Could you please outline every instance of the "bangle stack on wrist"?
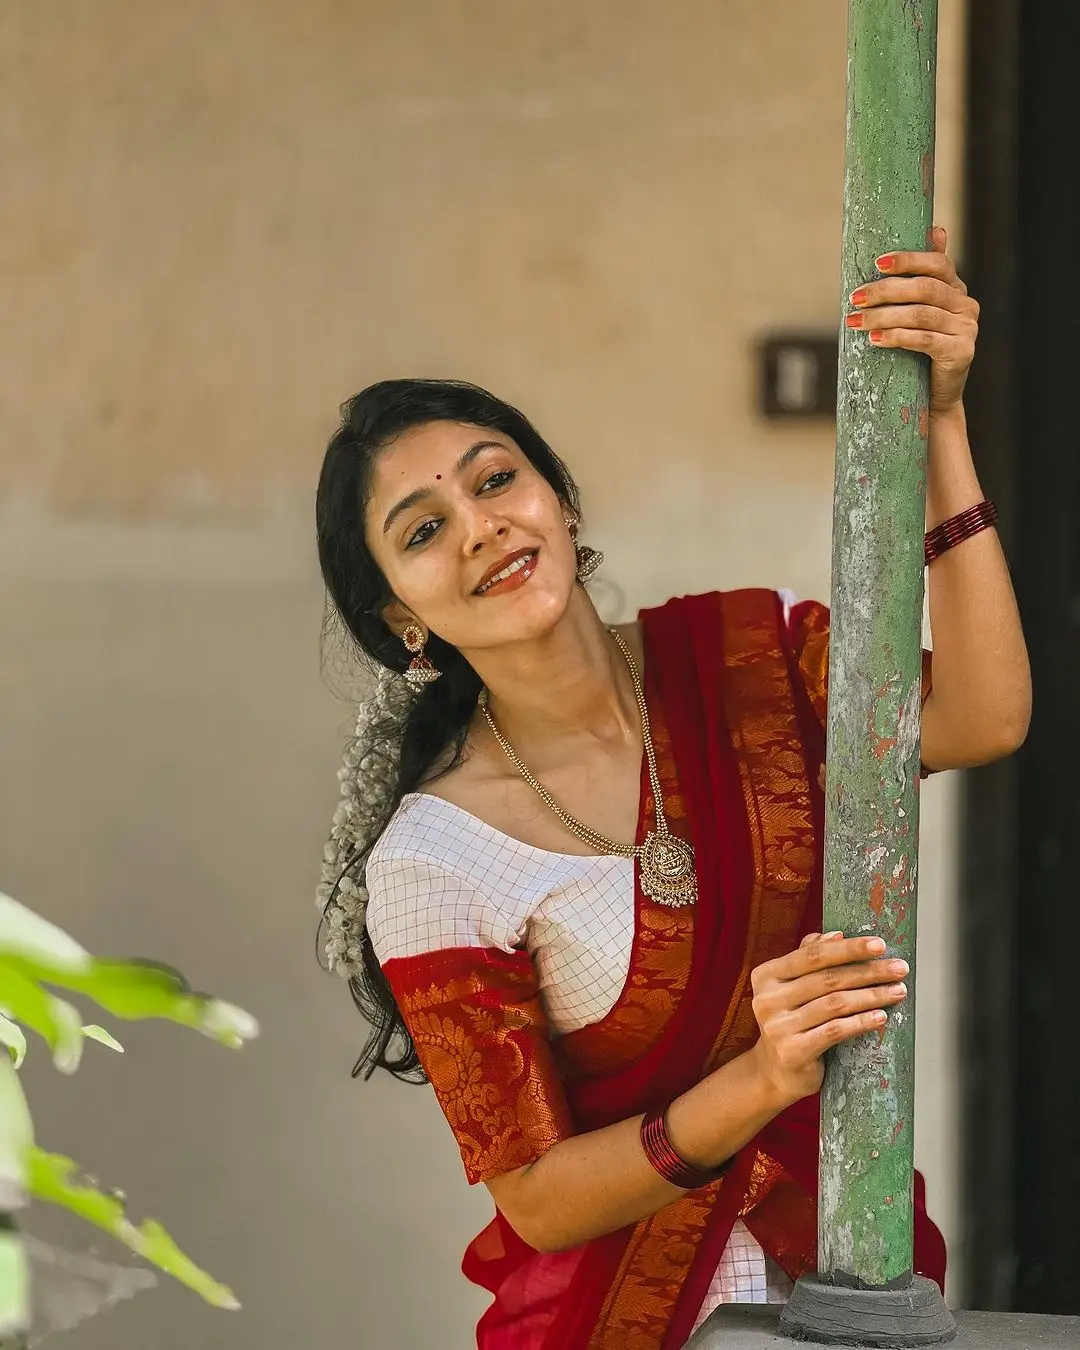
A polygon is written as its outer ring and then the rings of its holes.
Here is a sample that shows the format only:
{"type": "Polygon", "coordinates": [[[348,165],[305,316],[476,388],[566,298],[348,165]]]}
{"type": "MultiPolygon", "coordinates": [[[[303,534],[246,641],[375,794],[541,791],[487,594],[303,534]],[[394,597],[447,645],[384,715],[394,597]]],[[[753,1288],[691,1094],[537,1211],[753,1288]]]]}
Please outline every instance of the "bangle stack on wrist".
{"type": "Polygon", "coordinates": [[[643,1149],[647,1159],[660,1176],[673,1185],[685,1190],[699,1189],[722,1177],[733,1166],[734,1158],[728,1160],[718,1168],[711,1170],[698,1169],[685,1162],[673,1148],[667,1134],[665,1118],[666,1107],[647,1113],[641,1123],[640,1135],[643,1149]]]}
{"type": "Polygon", "coordinates": [[[998,518],[997,508],[991,501],[985,500],[976,506],[947,520],[924,536],[924,565],[928,566],[943,553],[976,534],[994,525],[998,518]]]}

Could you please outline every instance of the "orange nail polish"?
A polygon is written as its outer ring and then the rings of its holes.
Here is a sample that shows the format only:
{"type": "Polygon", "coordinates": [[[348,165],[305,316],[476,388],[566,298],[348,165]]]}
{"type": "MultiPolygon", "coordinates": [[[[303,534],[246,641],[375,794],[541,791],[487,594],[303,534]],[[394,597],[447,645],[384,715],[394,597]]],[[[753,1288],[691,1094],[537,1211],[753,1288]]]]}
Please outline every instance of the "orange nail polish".
{"type": "Polygon", "coordinates": [[[848,314],[845,320],[846,326],[853,329],[861,328],[863,324],[863,316],[860,314],[848,314]]]}
{"type": "Polygon", "coordinates": [[[864,304],[867,298],[867,291],[863,287],[851,293],[850,298],[850,303],[856,306],[864,304]]]}
{"type": "Polygon", "coordinates": [[[879,271],[890,271],[895,265],[896,260],[894,255],[888,254],[878,257],[875,261],[875,265],[879,271]]]}
{"type": "Polygon", "coordinates": [[[875,344],[880,343],[883,335],[880,330],[874,330],[869,333],[869,341],[875,344]]]}

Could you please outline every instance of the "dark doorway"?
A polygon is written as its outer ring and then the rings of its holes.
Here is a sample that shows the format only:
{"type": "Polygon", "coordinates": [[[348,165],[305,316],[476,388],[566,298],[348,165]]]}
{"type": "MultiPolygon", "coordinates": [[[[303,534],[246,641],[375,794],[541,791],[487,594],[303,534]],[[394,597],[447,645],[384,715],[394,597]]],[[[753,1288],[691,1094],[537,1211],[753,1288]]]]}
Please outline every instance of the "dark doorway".
{"type": "Polygon", "coordinates": [[[1029,742],[1014,760],[969,774],[965,785],[960,980],[964,1045],[966,1255],[970,1306],[1064,1313],[1080,1313],[1080,1023],[1074,991],[1080,988],[1075,956],[1080,905],[1080,428],[1080,322],[1071,299],[1073,258],[1077,256],[1080,137],[1074,69],[1059,7],[1046,0],[975,0],[970,5],[966,247],[965,272],[983,307],[980,351],[969,393],[972,440],[985,491],[1002,506],[1004,540],[1011,560],[1033,664],[1035,708],[1029,742]]]}

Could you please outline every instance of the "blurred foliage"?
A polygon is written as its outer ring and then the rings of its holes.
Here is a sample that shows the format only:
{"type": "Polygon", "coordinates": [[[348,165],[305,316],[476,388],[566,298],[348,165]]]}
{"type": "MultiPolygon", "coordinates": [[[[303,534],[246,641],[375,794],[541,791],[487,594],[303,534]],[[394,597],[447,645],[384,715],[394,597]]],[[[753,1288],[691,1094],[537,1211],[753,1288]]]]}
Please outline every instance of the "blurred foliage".
{"type": "Polygon", "coordinates": [[[9,897],[0,893],[0,1341],[17,1340],[30,1329],[30,1270],[13,1215],[33,1199],[60,1206],[108,1233],[145,1260],[182,1282],[214,1306],[233,1309],[240,1307],[230,1290],[198,1267],[178,1248],[161,1224],[149,1219],[133,1224],[120,1194],[104,1192],[81,1174],[75,1161],[40,1149],[35,1142],[34,1123],[17,1073],[27,1053],[26,1030],[38,1034],[48,1047],[56,1069],[74,1073],[88,1038],[122,1053],[122,1046],[107,1030],[95,1024],[84,1024],[77,1008],[53,991],[58,989],[84,997],[121,1020],[161,1018],[192,1028],[233,1049],[257,1035],[257,1022],[241,1008],[193,991],[176,971],[152,962],[104,960],[94,957],[65,932],[9,897]]]}

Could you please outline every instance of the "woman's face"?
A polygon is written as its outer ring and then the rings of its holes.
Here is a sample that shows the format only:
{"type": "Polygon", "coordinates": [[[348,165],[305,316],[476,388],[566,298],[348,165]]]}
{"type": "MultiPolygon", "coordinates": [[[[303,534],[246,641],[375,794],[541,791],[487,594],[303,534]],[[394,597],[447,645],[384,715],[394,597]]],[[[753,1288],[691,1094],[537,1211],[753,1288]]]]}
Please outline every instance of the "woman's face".
{"type": "MultiPolygon", "coordinates": [[[[427,628],[464,652],[535,638],[550,631],[566,611],[575,582],[575,551],[558,496],[513,440],[495,431],[441,420],[409,429],[376,456],[365,520],[367,543],[400,603],[427,628]]],[[[392,606],[386,617],[399,630],[408,619],[392,606]]]]}

